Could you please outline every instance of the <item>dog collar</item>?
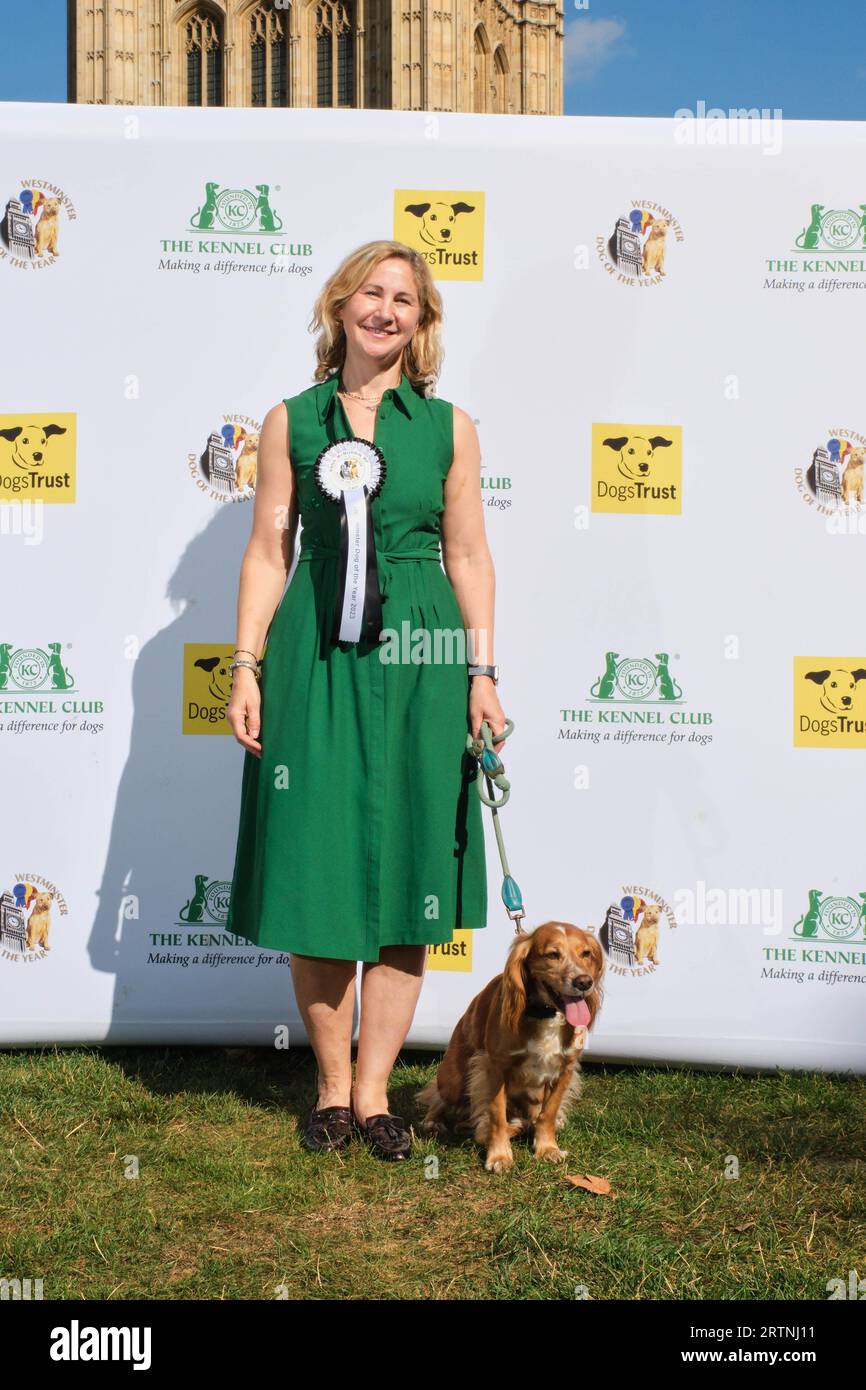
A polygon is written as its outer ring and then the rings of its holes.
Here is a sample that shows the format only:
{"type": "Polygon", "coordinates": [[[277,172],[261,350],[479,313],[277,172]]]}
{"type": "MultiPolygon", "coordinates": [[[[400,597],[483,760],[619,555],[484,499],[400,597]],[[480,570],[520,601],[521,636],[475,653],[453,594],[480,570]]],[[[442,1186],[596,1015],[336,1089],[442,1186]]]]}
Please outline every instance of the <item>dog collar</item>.
{"type": "Polygon", "coordinates": [[[548,1006],[537,1002],[527,1006],[524,1011],[525,1015],[534,1018],[547,1018],[555,1016],[558,1010],[552,1006],[548,1006]]]}

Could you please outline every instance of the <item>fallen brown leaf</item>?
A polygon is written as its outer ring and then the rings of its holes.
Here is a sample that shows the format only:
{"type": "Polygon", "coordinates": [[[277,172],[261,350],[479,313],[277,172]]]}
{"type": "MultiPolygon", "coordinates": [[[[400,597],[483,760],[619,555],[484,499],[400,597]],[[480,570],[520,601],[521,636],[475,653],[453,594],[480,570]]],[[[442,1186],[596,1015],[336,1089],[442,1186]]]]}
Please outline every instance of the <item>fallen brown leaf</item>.
{"type": "Polygon", "coordinates": [[[566,1175],[564,1180],[571,1185],[588,1191],[598,1195],[609,1195],[616,1197],[611,1192],[610,1182],[601,1176],[580,1174],[578,1175],[566,1175]]]}

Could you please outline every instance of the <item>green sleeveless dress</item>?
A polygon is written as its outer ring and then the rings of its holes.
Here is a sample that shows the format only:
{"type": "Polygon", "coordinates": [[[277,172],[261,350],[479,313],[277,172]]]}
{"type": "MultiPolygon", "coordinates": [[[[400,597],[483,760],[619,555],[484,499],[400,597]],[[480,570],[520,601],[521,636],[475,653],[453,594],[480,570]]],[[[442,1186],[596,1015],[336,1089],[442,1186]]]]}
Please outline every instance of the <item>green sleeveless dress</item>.
{"type": "Polygon", "coordinates": [[[457,634],[451,661],[440,659],[382,661],[383,644],[329,642],[339,579],[340,507],[321,495],[314,480],[314,462],[325,445],[355,436],[336,391],[337,375],[288,399],[289,445],[302,527],[299,561],[269,628],[262,664],[262,759],[245,750],[235,862],[226,929],[262,947],[321,957],[376,961],[383,945],[449,943],[455,928],[480,929],[487,924],[487,880],[481,803],[474,785],[475,761],[467,751],[469,676],[459,638],[465,627],[453,587],[440,564],[439,536],[444,482],[453,458],[453,406],[443,399],[423,397],[404,371],[399,388],[385,392],[376,415],[374,440],[387,462],[383,487],[371,503],[384,628],[405,634],[405,654],[421,630],[442,628],[457,634]]]}

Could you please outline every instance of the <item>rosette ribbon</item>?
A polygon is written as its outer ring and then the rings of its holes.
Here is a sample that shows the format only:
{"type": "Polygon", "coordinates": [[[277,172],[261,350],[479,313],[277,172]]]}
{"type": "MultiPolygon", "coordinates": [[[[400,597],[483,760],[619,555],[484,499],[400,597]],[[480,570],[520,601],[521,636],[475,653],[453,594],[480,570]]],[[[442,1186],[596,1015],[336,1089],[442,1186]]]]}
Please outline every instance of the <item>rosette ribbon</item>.
{"type": "Polygon", "coordinates": [[[372,514],[369,503],[377,496],[384,482],[386,469],[385,460],[378,447],[366,440],[351,439],[339,441],[323,449],[316,460],[315,481],[320,493],[340,507],[340,529],[338,579],[330,640],[335,643],[378,642],[383,625],[382,604],[372,514]]]}

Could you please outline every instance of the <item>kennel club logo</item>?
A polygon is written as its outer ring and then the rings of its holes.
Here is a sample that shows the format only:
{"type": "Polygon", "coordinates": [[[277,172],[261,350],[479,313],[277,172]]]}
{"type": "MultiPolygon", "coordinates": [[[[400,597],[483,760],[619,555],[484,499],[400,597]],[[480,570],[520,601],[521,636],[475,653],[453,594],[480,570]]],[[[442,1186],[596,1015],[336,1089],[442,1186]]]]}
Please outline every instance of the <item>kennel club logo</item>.
{"type": "Polygon", "coordinates": [[[189,473],[196,486],[212,500],[220,502],[246,501],[254,496],[257,470],[257,454],[260,436],[260,423],[243,415],[223,415],[221,424],[209,431],[204,448],[198,453],[189,453],[187,461],[189,473]]]}
{"type": "Polygon", "coordinates": [[[0,501],[39,501],[47,503],[75,503],[76,479],[76,417],[74,413],[52,412],[31,414],[0,414],[0,501]]]}
{"type": "Polygon", "coordinates": [[[206,922],[224,925],[227,920],[231,886],[231,882],[211,880],[204,874],[195,874],[194,879],[194,891],[178,912],[178,926],[206,922]]]}
{"type": "Polygon", "coordinates": [[[864,512],[864,460],[866,456],[866,436],[853,431],[835,430],[829,432],[825,444],[818,445],[812,452],[811,461],[806,468],[796,467],[794,471],[795,483],[805,502],[826,517],[838,519],[857,517],[864,512]]]}
{"type": "Polygon", "coordinates": [[[162,931],[151,936],[152,945],[147,964],[201,964],[215,966],[232,959],[217,952],[213,955],[193,956],[178,954],[172,947],[203,947],[242,944],[244,938],[237,938],[225,929],[231,892],[231,881],[211,880],[206,874],[195,874],[192,891],[178,912],[174,932],[162,931]]]}
{"type": "Polygon", "coordinates": [[[611,650],[604,653],[603,668],[592,684],[585,707],[561,708],[560,739],[629,743],[651,741],[670,745],[684,743],[704,746],[712,742],[712,712],[684,709],[683,689],[670,669],[671,655],[661,652],[655,653],[655,658],[625,656],[611,650]],[[614,726],[647,726],[648,732],[637,732],[631,727],[614,726]]]}
{"type": "Polygon", "coordinates": [[[866,749],[866,657],[794,657],[794,747],[866,749]]]}
{"type": "Polygon", "coordinates": [[[594,423],[592,427],[591,458],[592,512],[680,515],[682,511],[682,427],[617,422],[612,424],[594,423]]]}
{"type": "Polygon", "coordinates": [[[183,699],[182,734],[232,734],[225,717],[226,709],[231,695],[232,677],[229,665],[233,658],[234,646],[225,644],[185,643],[183,657],[183,699]]]}
{"type": "Polygon", "coordinates": [[[866,268],[866,258],[862,253],[866,247],[866,202],[851,208],[828,208],[824,203],[816,202],[811,205],[808,219],[800,223],[800,230],[793,236],[793,244],[783,254],[766,260],[766,269],[775,274],[764,279],[764,288],[806,290],[823,289],[831,291],[839,284],[841,275],[862,275],[866,268]],[[831,272],[820,281],[801,277],[831,272]]]}
{"type": "Polygon", "coordinates": [[[68,905],[56,885],[40,876],[23,874],[15,876],[11,887],[0,892],[0,959],[20,963],[26,963],[45,959],[54,944],[53,933],[59,919],[68,916],[68,905]]]}
{"type": "Polygon", "coordinates": [[[401,189],[394,192],[394,238],[416,249],[424,256],[434,279],[478,281],[483,280],[484,242],[484,194],[478,191],[430,190],[411,190],[401,189]]]}
{"type": "Polygon", "coordinates": [[[834,896],[823,896],[819,889],[809,889],[808,894],[808,908],[794,925],[791,934],[792,939],[805,939],[828,942],[849,942],[866,943],[866,891],[860,891],[856,897],[834,896]]]}
{"type": "Polygon", "coordinates": [[[61,642],[50,642],[44,649],[36,647],[16,647],[11,643],[0,642],[0,716],[9,716],[0,728],[12,733],[29,732],[31,726],[25,718],[17,719],[17,714],[41,716],[59,713],[65,716],[62,722],[45,725],[35,721],[32,727],[37,731],[43,728],[63,734],[75,732],[102,733],[104,724],[87,717],[104,714],[104,702],[96,699],[81,699],[69,667],[64,664],[61,642]]]}
{"type": "Polygon", "coordinates": [[[51,642],[45,649],[20,647],[16,649],[11,643],[0,643],[0,691],[31,694],[36,691],[71,691],[75,689],[73,677],[68,667],[64,665],[61,653],[61,642],[51,642]]]}
{"type": "MultiPolygon", "coordinates": [[[[194,234],[159,239],[162,256],[158,264],[160,270],[231,274],[234,269],[265,274],[289,274],[305,277],[311,273],[312,244],[302,239],[289,239],[283,217],[273,204],[271,185],[263,183],[249,188],[223,187],[216,181],[205,183],[203,193],[185,231],[194,234]],[[226,258],[218,260],[197,260],[196,256],[226,258]]],[[[280,192],[280,185],[274,185],[274,192],[280,192]]]]}
{"type": "Polygon", "coordinates": [[[5,210],[0,227],[0,258],[19,269],[39,269],[55,264],[60,257],[62,220],[73,221],[78,217],[74,206],[63,190],[43,180],[28,180],[17,186],[15,193],[5,199],[5,210]]]}
{"type": "Polygon", "coordinates": [[[608,907],[598,938],[608,958],[610,970],[615,974],[641,976],[653,973],[661,963],[660,940],[665,922],[670,929],[676,929],[677,923],[674,914],[661,898],[651,890],[643,887],[623,885],[621,898],[608,907]]]}
{"type": "Polygon", "coordinates": [[[610,236],[599,235],[596,240],[596,248],[599,259],[606,271],[621,283],[641,287],[659,284],[669,271],[666,265],[668,247],[673,242],[683,243],[684,237],[680,224],[670,211],[655,203],[634,203],[628,212],[616,217],[610,236]]]}

